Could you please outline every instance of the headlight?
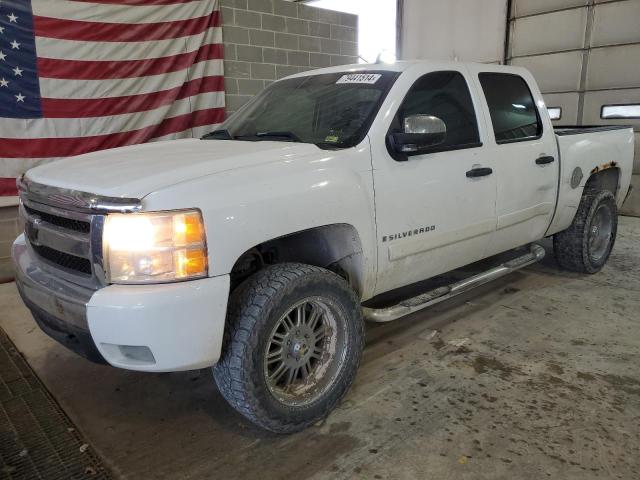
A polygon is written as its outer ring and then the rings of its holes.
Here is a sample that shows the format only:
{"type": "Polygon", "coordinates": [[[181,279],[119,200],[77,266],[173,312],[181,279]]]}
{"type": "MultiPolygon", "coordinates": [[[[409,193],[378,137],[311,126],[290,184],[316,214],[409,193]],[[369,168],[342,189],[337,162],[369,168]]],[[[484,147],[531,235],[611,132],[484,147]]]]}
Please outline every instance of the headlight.
{"type": "Polygon", "coordinates": [[[111,214],[107,215],[104,228],[103,243],[104,262],[108,281],[112,283],[157,283],[206,277],[208,271],[205,233],[201,213],[197,210],[180,210],[176,211],[145,213],[111,214]]]}

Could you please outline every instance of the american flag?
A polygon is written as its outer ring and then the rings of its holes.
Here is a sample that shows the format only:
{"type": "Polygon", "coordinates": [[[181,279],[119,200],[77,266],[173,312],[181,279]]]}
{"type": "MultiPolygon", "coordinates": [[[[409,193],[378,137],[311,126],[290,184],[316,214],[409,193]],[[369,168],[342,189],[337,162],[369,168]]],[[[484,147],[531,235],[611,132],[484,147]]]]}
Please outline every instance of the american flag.
{"type": "Polygon", "coordinates": [[[16,195],[15,178],[31,167],[41,162],[103,149],[155,140],[199,136],[215,128],[224,118],[224,89],[219,0],[0,0],[0,195],[16,195]]]}

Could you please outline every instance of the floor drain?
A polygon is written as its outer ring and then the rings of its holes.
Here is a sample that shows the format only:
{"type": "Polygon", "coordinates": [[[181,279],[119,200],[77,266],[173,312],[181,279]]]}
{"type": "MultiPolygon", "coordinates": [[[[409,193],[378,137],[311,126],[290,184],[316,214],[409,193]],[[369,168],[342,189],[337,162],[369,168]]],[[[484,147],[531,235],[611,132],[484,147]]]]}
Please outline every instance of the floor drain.
{"type": "Polygon", "coordinates": [[[85,479],[106,480],[112,478],[97,455],[83,439],[68,417],[56,402],[4,332],[0,327],[0,480],[36,479],[51,480],[85,479]]]}

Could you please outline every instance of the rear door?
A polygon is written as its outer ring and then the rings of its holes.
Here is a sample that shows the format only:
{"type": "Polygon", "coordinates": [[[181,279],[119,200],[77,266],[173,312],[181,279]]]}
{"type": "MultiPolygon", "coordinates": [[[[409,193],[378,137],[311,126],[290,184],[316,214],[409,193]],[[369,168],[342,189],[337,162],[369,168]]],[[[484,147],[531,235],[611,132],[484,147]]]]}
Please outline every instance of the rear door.
{"type": "Polygon", "coordinates": [[[507,71],[476,65],[471,67],[476,73],[475,78],[479,91],[483,93],[483,106],[491,126],[486,151],[495,159],[497,188],[497,201],[496,205],[497,225],[496,231],[491,240],[487,256],[541,239],[549,226],[554,210],[558,186],[559,166],[555,136],[547,116],[540,113],[545,107],[539,92],[531,90],[532,80],[528,72],[521,70],[507,71]]]}
{"type": "Polygon", "coordinates": [[[440,71],[430,71],[422,66],[420,69],[404,73],[397,82],[389,101],[394,103],[381,115],[387,120],[381,127],[370,132],[371,139],[378,239],[378,266],[379,272],[376,291],[382,292],[419,281],[483,258],[489,237],[495,232],[496,179],[493,174],[494,158],[486,154],[482,146],[484,121],[471,93],[465,70],[452,68],[440,71]],[[433,115],[443,120],[447,128],[446,141],[429,152],[399,159],[385,142],[389,133],[402,131],[404,118],[413,115],[433,115]]]}

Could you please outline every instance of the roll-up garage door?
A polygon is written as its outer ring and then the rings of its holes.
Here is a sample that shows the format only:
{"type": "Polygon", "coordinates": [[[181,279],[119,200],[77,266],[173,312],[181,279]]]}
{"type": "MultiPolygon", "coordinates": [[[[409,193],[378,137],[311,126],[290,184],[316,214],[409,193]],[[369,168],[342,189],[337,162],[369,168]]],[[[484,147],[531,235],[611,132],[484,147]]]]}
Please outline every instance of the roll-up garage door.
{"type": "Polygon", "coordinates": [[[531,70],[539,83],[547,104],[557,118],[553,123],[561,125],[629,124],[634,126],[636,133],[636,149],[634,165],[634,178],[635,194],[626,207],[627,212],[640,215],[640,0],[511,0],[507,57],[508,63],[526,67],[531,70]]]}

